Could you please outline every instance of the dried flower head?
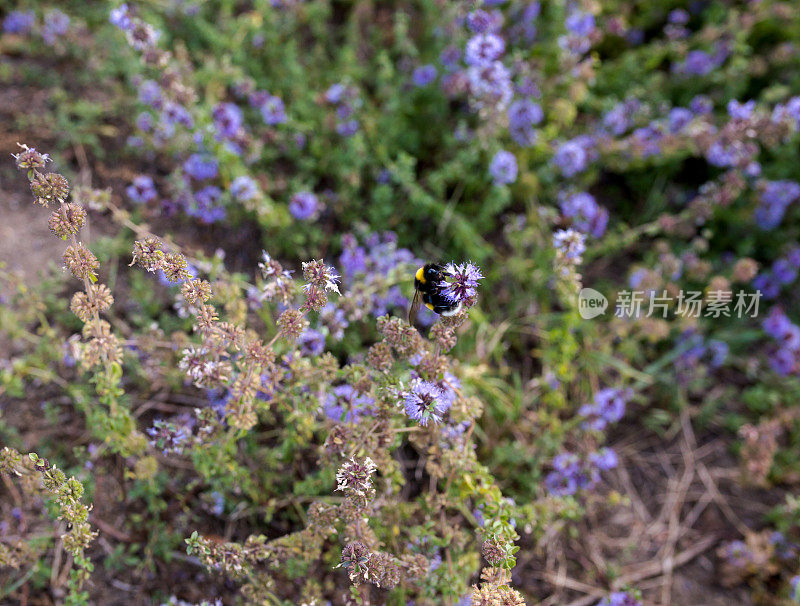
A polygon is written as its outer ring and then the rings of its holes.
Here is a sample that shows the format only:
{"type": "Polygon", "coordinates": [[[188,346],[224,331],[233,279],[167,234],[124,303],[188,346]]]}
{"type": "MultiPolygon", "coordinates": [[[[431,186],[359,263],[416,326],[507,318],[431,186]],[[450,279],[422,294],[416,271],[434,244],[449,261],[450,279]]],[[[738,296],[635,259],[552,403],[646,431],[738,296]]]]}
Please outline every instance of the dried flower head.
{"type": "Polygon", "coordinates": [[[75,277],[82,280],[88,279],[92,282],[95,278],[95,271],[99,266],[99,262],[92,252],[81,243],[76,245],[72,245],[67,248],[63,254],[63,258],[66,266],[75,277]]]}
{"type": "Polygon", "coordinates": [[[87,292],[78,292],[74,294],[71,303],[70,308],[76,316],[84,322],[88,322],[93,319],[94,315],[108,309],[114,302],[113,296],[109,288],[103,284],[90,284],[87,292]]]}
{"type": "Polygon", "coordinates": [[[15,158],[16,166],[22,170],[30,170],[44,167],[47,162],[51,160],[48,154],[39,153],[36,149],[23,144],[17,144],[24,150],[19,153],[11,155],[15,158]]]}
{"type": "Polygon", "coordinates": [[[149,272],[154,272],[161,268],[164,258],[164,254],[161,248],[161,242],[156,238],[152,237],[148,237],[144,239],[135,241],[133,249],[133,259],[131,264],[138,264],[149,272]]]}
{"type": "Polygon", "coordinates": [[[59,237],[65,240],[70,236],[77,234],[82,227],[86,224],[87,213],[80,205],[68,203],[53,211],[49,219],[48,224],[51,231],[59,237]]]}
{"type": "Polygon", "coordinates": [[[180,253],[168,253],[164,255],[161,267],[167,280],[172,283],[178,283],[189,279],[192,277],[188,269],[188,264],[184,255],[180,253]]]}
{"type": "Polygon", "coordinates": [[[377,467],[369,456],[359,462],[352,458],[344,463],[336,474],[337,484],[337,490],[348,492],[363,496],[372,488],[372,475],[377,467]]]}
{"type": "Polygon", "coordinates": [[[296,340],[304,331],[308,325],[308,322],[300,311],[293,309],[287,309],[282,313],[277,322],[283,337],[290,340],[296,340]]]}
{"type": "Polygon", "coordinates": [[[204,303],[210,299],[212,295],[212,289],[211,285],[208,281],[199,279],[193,279],[186,282],[182,286],[182,294],[184,298],[189,305],[194,305],[199,301],[204,303]]]}
{"type": "Polygon", "coordinates": [[[30,182],[30,186],[37,203],[47,207],[52,202],[62,203],[69,194],[69,183],[63,175],[56,173],[46,173],[46,174],[35,172],[30,182]]]}
{"type": "Polygon", "coordinates": [[[340,294],[337,283],[341,279],[332,266],[326,266],[322,260],[314,260],[302,263],[304,277],[308,283],[303,289],[307,289],[311,285],[317,286],[340,294]]]}

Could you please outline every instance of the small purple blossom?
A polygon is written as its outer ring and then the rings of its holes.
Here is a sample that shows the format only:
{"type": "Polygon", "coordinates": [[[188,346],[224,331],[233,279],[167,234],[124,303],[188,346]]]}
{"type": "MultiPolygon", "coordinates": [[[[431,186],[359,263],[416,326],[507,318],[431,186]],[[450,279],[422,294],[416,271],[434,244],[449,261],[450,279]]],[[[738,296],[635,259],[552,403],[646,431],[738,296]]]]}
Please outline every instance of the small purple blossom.
{"type": "Polygon", "coordinates": [[[404,401],[406,414],[412,419],[418,421],[421,426],[427,426],[428,422],[432,421],[436,424],[440,423],[448,408],[438,387],[431,383],[424,381],[417,381],[405,397],[404,401]]]}
{"type": "Polygon", "coordinates": [[[627,592],[615,592],[598,602],[597,606],[641,606],[641,602],[627,592]]]}
{"type": "Polygon", "coordinates": [[[49,45],[53,45],[57,39],[67,33],[70,25],[70,18],[64,13],[56,8],[47,12],[44,17],[44,23],[41,31],[44,41],[49,45]]]}
{"type": "Polygon", "coordinates": [[[560,170],[563,176],[568,177],[572,177],[588,168],[589,156],[584,146],[578,140],[570,140],[560,145],[556,151],[553,160],[556,165],[560,170]]]}
{"type": "Polygon", "coordinates": [[[420,87],[424,87],[432,83],[436,79],[437,73],[436,67],[430,63],[416,68],[413,73],[411,79],[415,86],[420,87]]]}
{"type": "Polygon", "coordinates": [[[573,226],[580,231],[591,235],[597,238],[601,237],[605,231],[608,220],[608,211],[597,203],[594,197],[590,194],[586,192],[578,192],[567,197],[561,203],[561,209],[564,216],[573,220],[573,226]]]}
{"type": "Polygon", "coordinates": [[[553,238],[553,246],[564,258],[576,264],[581,263],[582,255],[585,251],[585,235],[573,229],[559,230],[554,233],[553,238]]]}
{"type": "Polygon", "coordinates": [[[708,97],[704,95],[695,96],[690,102],[689,109],[697,116],[710,114],[713,110],[713,101],[708,97]]]}
{"type": "Polygon", "coordinates": [[[230,193],[235,200],[242,202],[249,201],[255,198],[258,194],[258,186],[253,178],[247,175],[241,175],[233,180],[230,186],[230,193]]]}
{"type": "Polygon", "coordinates": [[[751,117],[755,108],[755,101],[751,100],[741,104],[738,100],[732,100],[728,102],[727,109],[731,118],[735,120],[749,120],[751,117]]]}
{"type": "Polygon", "coordinates": [[[200,181],[202,180],[213,179],[218,176],[218,162],[216,158],[207,154],[194,153],[184,162],[183,167],[185,173],[194,179],[200,181]]]}
{"type": "Polygon", "coordinates": [[[346,92],[346,88],[342,83],[337,83],[330,86],[324,94],[325,100],[329,103],[333,104],[337,104],[343,99],[346,92]]]}
{"type": "Polygon", "coordinates": [[[498,59],[505,52],[505,43],[502,38],[494,34],[488,33],[475,35],[467,42],[465,50],[465,60],[468,65],[475,66],[486,66],[490,65],[498,59]]]}
{"type": "Polygon", "coordinates": [[[671,110],[668,117],[669,127],[670,132],[674,134],[679,133],[691,122],[694,117],[694,114],[686,108],[676,107],[671,110]]]}
{"type": "Polygon", "coordinates": [[[125,2],[118,7],[111,9],[108,22],[124,31],[129,30],[132,26],[132,22],[129,11],[129,7],[125,2]]]}
{"type": "Polygon", "coordinates": [[[131,184],[126,188],[126,193],[131,200],[136,203],[145,203],[156,198],[158,194],[152,178],[146,175],[137,175],[133,180],[131,184]]]}
{"type": "Polygon", "coordinates": [[[513,89],[510,72],[500,61],[495,61],[487,65],[473,65],[468,68],[467,73],[468,88],[476,107],[480,108],[492,106],[501,109],[507,106],[513,95],[513,89]]]}
{"type": "Polygon", "coordinates": [[[529,146],[535,141],[536,133],[533,127],[541,122],[543,118],[543,112],[540,105],[530,100],[524,99],[513,102],[508,109],[509,131],[513,140],[521,146],[529,146]]]}
{"type": "Polygon", "coordinates": [[[351,423],[356,422],[362,417],[370,413],[376,400],[365,395],[360,395],[350,384],[342,384],[334,387],[331,392],[327,393],[323,404],[323,410],[326,416],[333,421],[351,423]]]}
{"type": "Polygon", "coordinates": [[[20,11],[16,10],[8,13],[3,21],[3,31],[7,33],[16,34],[26,34],[32,29],[35,23],[35,15],[33,11],[20,11]]]}
{"type": "Polygon", "coordinates": [[[593,15],[588,13],[584,13],[580,11],[573,11],[567,18],[565,21],[565,26],[568,31],[575,35],[585,37],[590,35],[595,30],[595,19],[593,15]]]}
{"type": "Polygon", "coordinates": [[[308,356],[319,356],[324,351],[325,345],[325,335],[320,331],[313,329],[307,329],[297,338],[297,343],[300,348],[301,355],[308,356]]]}
{"type": "Polygon", "coordinates": [[[215,127],[220,135],[225,138],[231,138],[237,135],[242,127],[243,123],[243,114],[241,109],[234,103],[219,103],[212,109],[212,117],[215,127]]]}
{"type": "Polygon", "coordinates": [[[503,150],[499,150],[493,157],[489,166],[489,172],[494,181],[495,185],[504,185],[512,183],[517,179],[518,170],[516,158],[513,153],[503,150]]]}
{"type": "Polygon", "coordinates": [[[497,33],[502,26],[503,22],[502,12],[498,11],[488,11],[481,9],[476,9],[468,14],[466,20],[466,24],[469,29],[476,34],[491,33],[497,33]]]}
{"type": "Polygon", "coordinates": [[[260,106],[260,113],[265,124],[272,126],[287,122],[287,117],[283,100],[277,96],[269,95],[260,106]]]}
{"type": "Polygon", "coordinates": [[[310,192],[306,191],[302,191],[293,195],[290,200],[289,206],[289,210],[293,217],[299,220],[310,220],[316,217],[319,211],[319,202],[317,196],[310,192]]]}
{"type": "Polygon", "coordinates": [[[451,262],[446,265],[444,271],[446,280],[440,284],[442,295],[452,302],[457,303],[469,303],[473,301],[477,295],[477,289],[480,280],[484,278],[479,267],[470,262],[459,264],[451,262]]]}

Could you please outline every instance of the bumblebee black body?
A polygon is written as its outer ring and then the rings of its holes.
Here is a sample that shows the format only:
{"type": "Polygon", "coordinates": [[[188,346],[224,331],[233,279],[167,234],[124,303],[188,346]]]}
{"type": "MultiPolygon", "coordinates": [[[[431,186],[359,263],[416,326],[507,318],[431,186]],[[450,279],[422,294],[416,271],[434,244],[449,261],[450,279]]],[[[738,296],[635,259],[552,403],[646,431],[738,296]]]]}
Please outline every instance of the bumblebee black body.
{"type": "Polygon", "coordinates": [[[409,322],[413,323],[420,305],[420,301],[429,309],[435,313],[445,316],[451,316],[457,314],[461,309],[461,304],[450,301],[442,292],[446,274],[441,264],[429,263],[418,269],[414,278],[415,292],[414,298],[409,313],[409,322]]]}

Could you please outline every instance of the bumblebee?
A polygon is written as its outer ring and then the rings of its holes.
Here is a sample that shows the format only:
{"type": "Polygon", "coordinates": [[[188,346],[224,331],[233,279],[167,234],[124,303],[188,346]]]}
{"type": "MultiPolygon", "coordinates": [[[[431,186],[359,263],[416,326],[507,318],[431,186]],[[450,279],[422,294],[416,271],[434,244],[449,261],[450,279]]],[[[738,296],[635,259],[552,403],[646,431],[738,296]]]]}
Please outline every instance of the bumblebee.
{"type": "Polygon", "coordinates": [[[409,324],[414,324],[420,306],[423,302],[427,308],[434,312],[443,316],[453,316],[461,311],[462,306],[461,302],[451,302],[443,293],[446,274],[441,264],[429,263],[416,270],[414,282],[415,290],[414,297],[408,315],[409,324]]]}

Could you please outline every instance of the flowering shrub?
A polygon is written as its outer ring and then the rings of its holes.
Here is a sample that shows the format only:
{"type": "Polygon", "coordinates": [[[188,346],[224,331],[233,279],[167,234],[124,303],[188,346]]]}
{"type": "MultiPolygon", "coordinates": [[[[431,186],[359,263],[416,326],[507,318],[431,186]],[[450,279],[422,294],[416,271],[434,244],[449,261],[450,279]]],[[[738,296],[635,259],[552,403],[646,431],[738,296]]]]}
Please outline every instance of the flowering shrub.
{"type": "Polygon", "coordinates": [[[0,10],[0,75],[8,92],[8,139],[37,143],[12,149],[20,183],[9,174],[7,190],[29,188],[44,225],[63,243],[63,271],[35,280],[2,267],[0,455],[0,594],[22,602],[45,592],[72,603],[111,602],[106,586],[163,603],[376,604],[580,604],[703,603],[709,595],[678,595],[681,575],[703,554],[715,560],[717,592],[749,590],[756,602],[797,598],[800,531],[796,500],[800,355],[797,145],[800,129],[800,9],[779,0],[742,3],[527,1],[344,3],[327,0],[173,1],[162,3],[30,3],[0,10]],[[439,316],[425,306],[409,324],[417,270],[431,261],[443,264],[443,280],[428,286],[456,313],[439,316]]]}

